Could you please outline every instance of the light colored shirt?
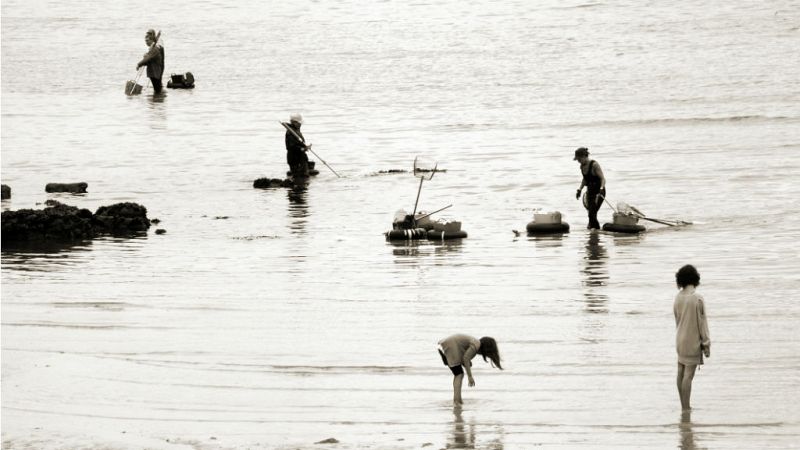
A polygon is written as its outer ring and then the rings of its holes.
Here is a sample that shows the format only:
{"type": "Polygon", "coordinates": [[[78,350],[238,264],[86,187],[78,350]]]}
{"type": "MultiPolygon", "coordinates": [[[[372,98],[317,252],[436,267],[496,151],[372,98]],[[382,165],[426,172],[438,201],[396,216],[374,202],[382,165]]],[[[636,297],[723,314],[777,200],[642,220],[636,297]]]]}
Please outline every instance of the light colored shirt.
{"type": "Polygon", "coordinates": [[[464,354],[472,347],[471,357],[474,357],[480,347],[480,341],[474,337],[462,334],[455,334],[439,341],[439,345],[445,355],[447,361],[447,365],[451,367],[465,364],[464,363],[464,354]]]}
{"type": "Polygon", "coordinates": [[[703,348],[710,350],[711,342],[706,317],[704,304],[702,296],[696,293],[694,286],[687,286],[676,295],[673,308],[676,324],[676,348],[679,363],[686,365],[696,365],[703,364],[703,348]]]}

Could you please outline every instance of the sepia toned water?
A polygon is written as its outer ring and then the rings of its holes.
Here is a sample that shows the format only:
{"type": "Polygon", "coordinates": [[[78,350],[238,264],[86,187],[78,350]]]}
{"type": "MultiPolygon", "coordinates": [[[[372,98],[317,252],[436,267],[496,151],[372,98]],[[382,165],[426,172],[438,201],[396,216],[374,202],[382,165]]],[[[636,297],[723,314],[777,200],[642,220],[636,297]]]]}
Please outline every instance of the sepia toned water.
{"type": "MultiPolygon", "coordinates": [[[[71,247],[2,252],[2,448],[214,449],[219,448],[483,448],[790,448],[800,440],[800,262],[800,161],[800,64],[800,9],[794,1],[633,2],[355,2],[64,2],[8,0],[2,3],[2,182],[13,190],[1,209],[42,208],[48,198],[91,209],[119,202],[140,202],[159,223],[143,237],[99,239],[71,247]],[[673,297],[675,271],[686,262],[699,267],[709,320],[713,353],[695,377],[692,415],[681,415],[675,384],[673,297]],[[647,221],[648,232],[637,236],[586,232],[586,213],[573,195],[581,180],[572,152],[585,145],[604,169],[610,202],[628,202],[654,218],[691,220],[695,225],[673,229],[647,221]],[[381,170],[409,169],[418,154],[447,170],[422,184],[419,208],[461,220],[470,237],[458,242],[387,243],[384,238],[396,209],[412,210],[420,181],[409,174],[375,174],[381,170]],[[452,408],[452,377],[435,352],[437,340],[457,332],[497,338],[505,371],[475,359],[475,388],[464,387],[464,408],[452,408]],[[315,151],[343,177],[338,178],[316,158],[320,174],[305,188],[252,189],[256,177],[283,178],[286,168],[281,125],[293,110],[305,114],[303,132],[315,151]],[[126,97],[122,89],[145,50],[146,29],[161,29],[168,73],[193,72],[196,89],[126,97]],[[537,208],[561,211],[573,232],[557,237],[525,237],[524,228],[537,208]],[[46,182],[88,182],[87,195],[46,194],[46,182]]],[[[601,223],[612,219],[607,205],[600,212],[601,223]]]]}

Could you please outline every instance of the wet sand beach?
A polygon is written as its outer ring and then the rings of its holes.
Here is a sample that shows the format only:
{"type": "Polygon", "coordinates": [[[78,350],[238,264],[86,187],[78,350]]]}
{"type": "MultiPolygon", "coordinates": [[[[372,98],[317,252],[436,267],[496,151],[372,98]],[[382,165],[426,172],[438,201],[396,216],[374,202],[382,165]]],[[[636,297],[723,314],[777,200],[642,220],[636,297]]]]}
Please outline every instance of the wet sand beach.
{"type": "MultiPolygon", "coordinates": [[[[10,2],[2,4],[2,181],[13,189],[1,209],[41,208],[48,198],[92,210],[121,201],[143,204],[167,234],[100,239],[56,250],[2,252],[2,448],[205,449],[272,448],[281,449],[792,448],[800,438],[800,398],[798,212],[800,66],[796,62],[800,17],[792,2],[686,3],[678,6],[568,2],[418,4],[347,2],[245,5],[200,1],[189,7],[153,2],[109,6],[99,2],[10,2]],[[695,376],[691,415],[682,414],[675,386],[674,272],[688,262],[699,268],[714,352],[695,376]],[[690,227],[671,228],[651,222],[641,236],[588,232],[586,213],[573,196],[581,178],[571,154],[586,145],[606,173],[609,201],[631,203],[652,217],[692,220],[690,227]],[[469,238],[453,242],[389,243],[383,238],[397,209],[411,210],[420,180],[407,173],[377,174],[380,170],[410,169],[415,155],[425,155],[447,170],[423,185],[419,206],[428,212],[453,203],[442,215],[461,220],[469,238]],[[452,376],[435,351],[438,340],[457,332],[497,338],[506,371],[474,359],[475,388],[464,387],[464,407],[452,407],[452,376]],[[304,113],[303,133],[342,179],[317,162],[320,173],[305,188],[252,189],[258,177],[283,178],[286,168],[282,121],[294,110],[304,113]],[[123,87],[145,49],[141,38],[148,28],[161,29],[168,73],[193,72],[196,89],[125,97],[123,87]],[[526,237],[524,230],[536,208],[560,211],[573,230],[562,236],[526,237]],[[88,182],[88,194],[45,194],[47,182],[88,182]]],[[[612,220],[607,205],[600,210],[600,223],[612,220]]]]}

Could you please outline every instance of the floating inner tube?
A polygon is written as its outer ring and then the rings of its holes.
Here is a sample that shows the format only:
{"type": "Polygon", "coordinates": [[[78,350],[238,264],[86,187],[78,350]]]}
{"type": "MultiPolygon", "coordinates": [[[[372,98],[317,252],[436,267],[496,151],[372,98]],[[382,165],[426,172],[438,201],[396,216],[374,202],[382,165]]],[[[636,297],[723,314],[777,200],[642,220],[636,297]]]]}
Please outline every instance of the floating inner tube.
{"type": "Polygon", "coordinates": [[[454,231],[437,231],[432,229],[427,231],[427,239],[432,240],[441,240],[460,239],[467,238],[467,234],[464,230],[454,231]]]}
{"type": "Polygon", "coordinates": [[[387,240],[407,240],[422,239],[426,237],[427,230],[423,228],[418,228],[414,229],[397,229],[391,230],[385,233],[387,240]]]}
{"type": "Polygon", "coordinates": [[[544,234],[567,233],[569,232],[569,226],[566,222],[556,223],[537,223],[532,221],[527,224],[526,227],[528,233],[533,235],[538,234],[544,234]]]}
{"type": "Polygon", "coordinates": [[[633,225],[625,225],[610,223],[605,223],[602,228],[604,231],[608,231],[622,233],[626,233],[633,234],[645,231],[647,229],[642,225],[635,224],[633,225]]]}

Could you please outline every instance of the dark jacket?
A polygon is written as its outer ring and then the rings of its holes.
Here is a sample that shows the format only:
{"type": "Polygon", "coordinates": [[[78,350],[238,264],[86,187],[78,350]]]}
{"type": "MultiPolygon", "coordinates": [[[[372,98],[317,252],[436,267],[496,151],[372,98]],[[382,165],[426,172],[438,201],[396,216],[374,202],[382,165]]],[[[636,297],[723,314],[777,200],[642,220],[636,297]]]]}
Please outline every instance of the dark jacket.
{"type": "Polygon", "coordinates": [[[157,44],[150,47],[150,48],[138,65],[147,65],[147,77],[152,78],[161,79],[164,71],[164,58],[165,60],[164,48],[160,45],[157,44]]]}
{"type": "Polygon", "coordinates": [[[287,152],[287,163],[291,166],[298,163],[308,161],[305,149],[304,138],[300,130],[293,127],[291,123],[287,125],[299,136],[304,139],[302,140],[297,139],[289,130],[286,131],[285,138],[285,144],[287,152]]]}

